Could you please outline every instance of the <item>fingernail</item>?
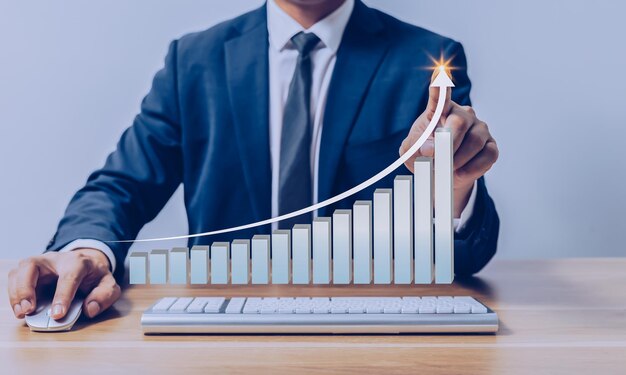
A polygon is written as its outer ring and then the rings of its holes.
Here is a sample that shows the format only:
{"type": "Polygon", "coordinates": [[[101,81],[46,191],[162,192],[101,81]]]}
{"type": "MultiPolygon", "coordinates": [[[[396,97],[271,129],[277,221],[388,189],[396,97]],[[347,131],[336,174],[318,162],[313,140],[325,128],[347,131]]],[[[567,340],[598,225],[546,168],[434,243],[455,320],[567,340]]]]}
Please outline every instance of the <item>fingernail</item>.
{"type": "Polygon", "coordinates": [[[14,309],[14,313],[16,316],[20,316],[21,315],[23,311],[21,306],[18,302],[18,304],[15,304],[13,308],[14,309]]]}
{"type": "Polygon", "coordinates": [[[89,317],[93,317],[99,313],[100,311],[100,304],[95,301],[90,301],[87,306],[87,310],[89,317]]]}
{"type": "Polygon", "coordinates": [[[55,316],[59,316],[63,314],[64,312],[64,306],[61,304],[55,304],[52,309],[52,313],[51,315],[55,316]]]}
{"type": "Polygon", "coordinates": [[[30,313],[32,306],[31,302],[25,299],[23,299],[20,303],[22,310],[25,314],[26,314],[30,313]]]}

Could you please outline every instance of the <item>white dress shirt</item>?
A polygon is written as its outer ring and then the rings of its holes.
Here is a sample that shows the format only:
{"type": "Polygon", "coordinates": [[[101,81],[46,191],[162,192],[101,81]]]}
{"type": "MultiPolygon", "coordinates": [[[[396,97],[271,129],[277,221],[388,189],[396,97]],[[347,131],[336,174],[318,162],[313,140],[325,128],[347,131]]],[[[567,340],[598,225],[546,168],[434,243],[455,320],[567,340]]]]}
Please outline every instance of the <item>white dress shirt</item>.
{"type": "MultiPolygon", "coordinates": [[[[291,38],[302,31],[314,33],[321,41],[310,54],[312,70],[311,107],[312,124],[311,163],[313,203],[318,203],[318,165],[324,113],[329,86],[343,34],[354,7],[354,0],[347,0],[332,13],[306,30],[278,6],[274,0],[267,0],[267,23],[269,39],[269,128],[271,163],[272,168],[271,199],[272,218],[279,215],[278,206],[281,136],[284,110],[292,77],[297,63],[298,51],[292,46],[291,38]]],[[[59,251],[64,252],[86,247],[98,249],[105,253],[111,263],[112,271],[116,266],[115,258],[109,246],[99,241],[87,239],[80,239],[72,242],[59,251]]],[[[469,201],[459,218],[454,219],[455,230],[460,231],[470,218],[474,207],[477,187],[475,183],[469,201]]],[[[277,223],[273,223],[273,229],[277,228],[277,223]]]]}

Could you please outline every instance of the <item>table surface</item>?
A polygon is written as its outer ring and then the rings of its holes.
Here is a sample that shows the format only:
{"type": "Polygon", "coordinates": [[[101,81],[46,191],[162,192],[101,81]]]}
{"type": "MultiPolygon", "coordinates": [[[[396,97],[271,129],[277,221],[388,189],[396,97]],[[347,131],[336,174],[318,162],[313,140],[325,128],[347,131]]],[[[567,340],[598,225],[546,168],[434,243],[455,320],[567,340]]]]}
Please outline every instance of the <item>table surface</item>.
{"type": "Polygon", "coordinates": [[[411,286],[377,285],[355,286],[236,286],[173,287],[139,286],[126,288],[122,297],[112,308],[94,321],[80,320],[70,333],[33,333],[20,321],[13,317],[7,298],[7,272],[17,261],[0,260],[0,362],[3,373],[54,373],[76,369],[92,372],[146,370],[153,374],[182,370],[186,372],[255,373],[395,373],[497,374],[564,373],[626,374],[626,258],[590,258],[532,261],[494,261],[477,277],[447,285],[411,286]],[[498,313],[501,325],[496,335],[329,335],[143,336],[140,327],[140,314],[157,299],[166,295],[183,296],[217,295],[236,296],[445,295],[471,295],[483,301],[498,313]]]}

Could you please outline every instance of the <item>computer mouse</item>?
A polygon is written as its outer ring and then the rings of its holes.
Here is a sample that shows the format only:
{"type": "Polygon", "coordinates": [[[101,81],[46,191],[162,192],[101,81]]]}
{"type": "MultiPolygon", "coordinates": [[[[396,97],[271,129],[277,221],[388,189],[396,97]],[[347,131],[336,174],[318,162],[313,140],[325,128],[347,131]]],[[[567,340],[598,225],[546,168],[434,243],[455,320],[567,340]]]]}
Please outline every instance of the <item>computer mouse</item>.
{"type": "Polygon", "coordinates": [[[41,332],[48,332],[67,331],[71,329],[82,313],[83,298],[76,297],[71,303],[67,313],[63,318],[56,320],[50,317],[52,300],[46,300],[38,301],[37,309],[32,313],[25,317],[25,321],[32,331],[41,332]]]}

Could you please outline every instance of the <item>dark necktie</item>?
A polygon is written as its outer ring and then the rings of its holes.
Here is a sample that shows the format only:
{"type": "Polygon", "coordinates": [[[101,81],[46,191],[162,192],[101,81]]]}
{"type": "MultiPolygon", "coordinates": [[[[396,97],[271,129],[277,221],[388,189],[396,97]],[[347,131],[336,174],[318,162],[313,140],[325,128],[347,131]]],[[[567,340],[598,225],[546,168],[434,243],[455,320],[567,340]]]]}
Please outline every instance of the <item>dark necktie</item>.
{"type": "MultiPolygon", "coordinates": [[[[279,195],[278,199],[280,216],[312,205],[312,185],[310,152],[312,136],[310,109],[311,84],[312,78],[310,53],[319,42],[319,38],[315,34],[301,32],[290,39],[299,53],[294,74],[290,84],[288,95],[284,111],[281,139],[280,154],[279,195]]],[[[279,227],[289,229],[296,223],[310,223],[312,215],[307,214],[279,222],[279,227]]]]}

